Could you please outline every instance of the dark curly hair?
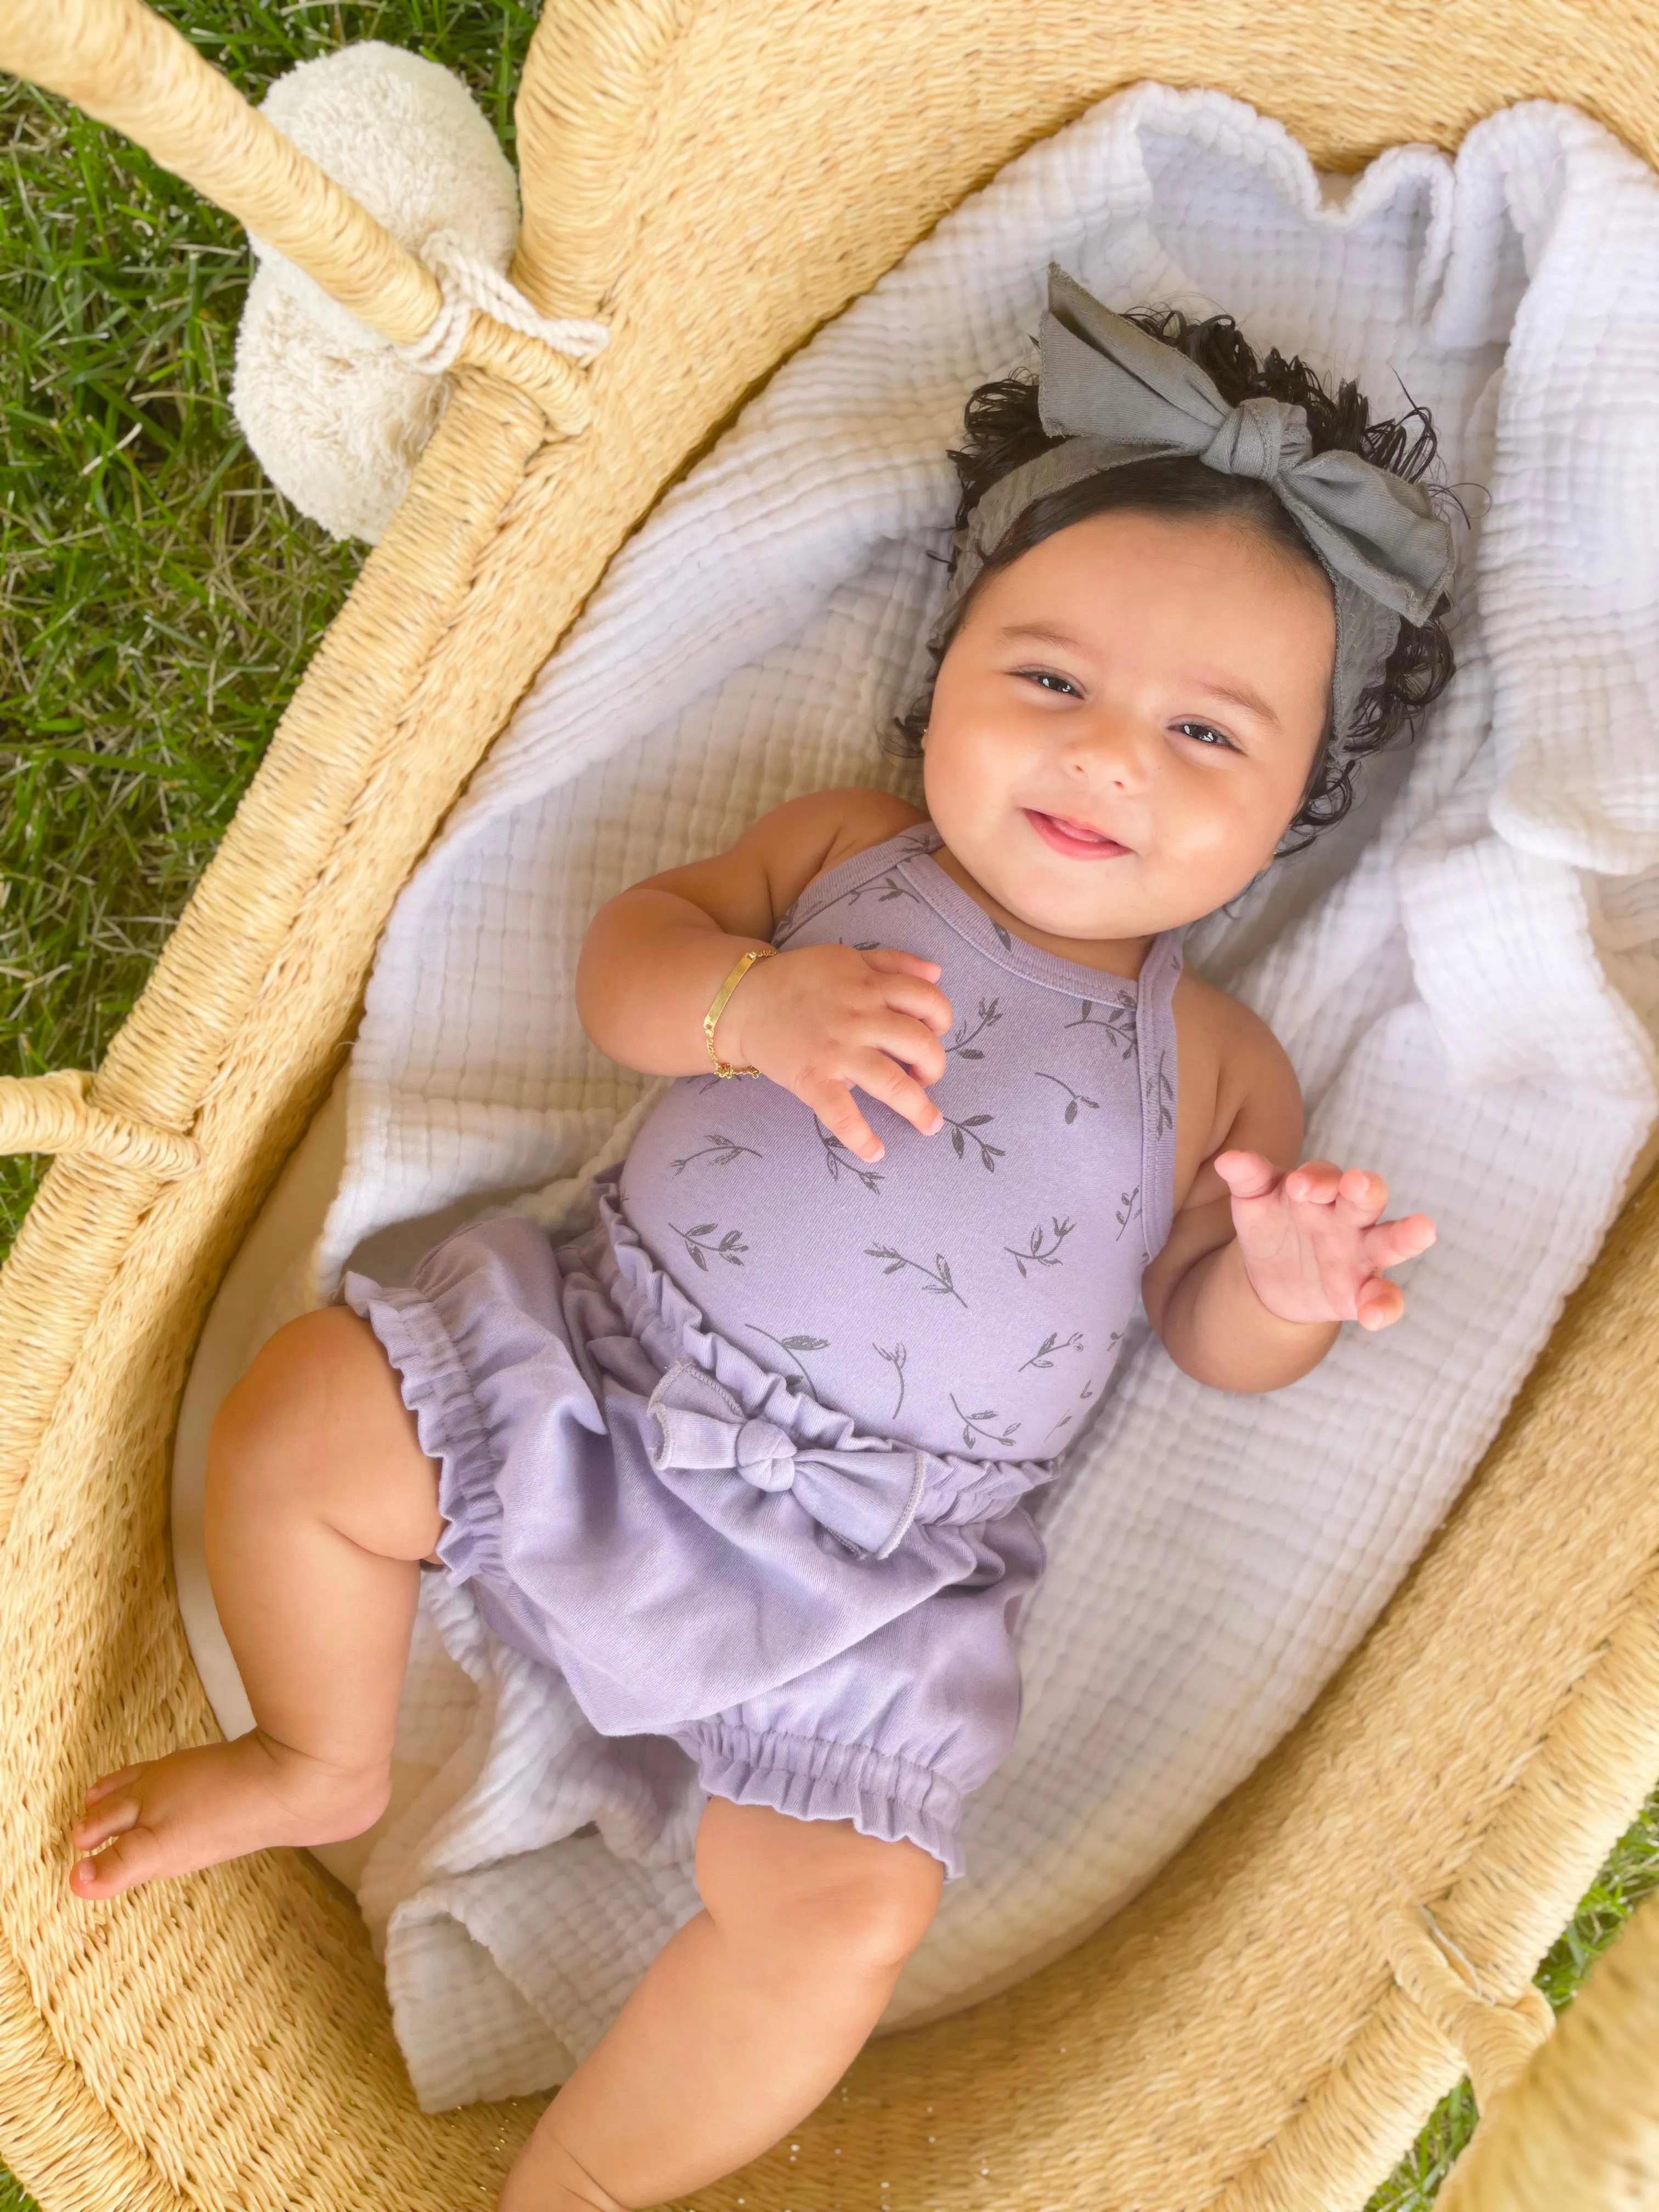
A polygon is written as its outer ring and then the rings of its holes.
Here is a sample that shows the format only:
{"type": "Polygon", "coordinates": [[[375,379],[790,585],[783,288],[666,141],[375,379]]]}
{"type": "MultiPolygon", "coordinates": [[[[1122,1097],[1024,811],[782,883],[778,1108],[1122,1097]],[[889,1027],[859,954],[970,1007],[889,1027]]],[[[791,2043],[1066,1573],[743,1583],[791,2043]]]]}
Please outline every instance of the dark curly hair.
{"type": "MultiPolygon", "coordinates": [[[[1018,514],[988,559],[933,655],[926,690],[891,728],[887,748],[904,758],[920,757],[939,663],[983,580],[1054,533],[1100,513],[1117,511],[1236,518],[1298,560],[1325,572],[1283,503],[1264,482],[1218,472],[1193,456],[1130,462],[1039,499],[1018,514]]],[[[1409,482],[1421,480],[1436,461],[1438,441],[1427,411],[1414,404],[1399,417],[1373,422],[1368,398],[1352,380],[1330,392],[1299,356],[1287,360],[1275,349],[1260,361],[1229,315],[1194,321],[1177,310],[1150,308],[1127,317],[1142,331],[1185,354],[1208,374],[1228,405],[1262,396],[1297,404],[1305,411],[1313,451],[1346,450],[1409,482]]],[[[1355,766],[1404,732],[1413,734],[1421,712],[1445,690],[1455,665],[1443,620],[1449,603],[1443,596],[1429,620],[1419,626],[1403,623],[1381,680],[1363,692],[1352,726],[1340,738],[1328,722],[1282,851],[1295,851],[1347,814],[1352,804],[1355,766]]],[[[1034,372],[985,383],[967,401],[963,447],[950,453],[962,485],[956,526],[961,530],[993,484],[1062,441],[1042,429],[1034,372]]]]}

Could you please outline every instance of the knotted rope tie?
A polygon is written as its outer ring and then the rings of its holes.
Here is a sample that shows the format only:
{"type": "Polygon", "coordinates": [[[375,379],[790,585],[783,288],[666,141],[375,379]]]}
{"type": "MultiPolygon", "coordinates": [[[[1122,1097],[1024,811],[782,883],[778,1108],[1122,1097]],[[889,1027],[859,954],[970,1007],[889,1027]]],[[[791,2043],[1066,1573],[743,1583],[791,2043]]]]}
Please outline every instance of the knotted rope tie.
{"type": "Polygon", "coordinates": [[[19,1153],[85,1154],[111,1165],[136,1167],[169,1181],[190,1173],[200,1164],[201,1152],[194,1139],[105,1112],[89,1103],[92,1075],[83,1072],[60,1072],[33,1079],[0,1077],[0,1155],[19,1153]]]}
{"type": "Polygon", "coordinates": [[[1517,2080],[1555,2025],[1552,2009],[1540,1991],[1528,1983],[1512,2002],[1485,1996],[1474,1969],[1453,1951],[1425,1911],[1402,1907],[1393,1916],[1384,1935],[1397,1982],[1441,2033],[1462,2053],[1481,2113],[1517,2080]]]}
{"type": "Polygon", "coordinates": [[[572,360],[586,363],[609,344],[610,329],[602,322],[575,318],[544,319],[511,281],[470,247],[456,233],[436,232],[426,242],[422,258],[440,284],[444,306],[430,327],[419,339],[394,348],[399,358],[424,374],[436,376],[453,368],[460,352],[474,313],[481,313],[572,360]]]}

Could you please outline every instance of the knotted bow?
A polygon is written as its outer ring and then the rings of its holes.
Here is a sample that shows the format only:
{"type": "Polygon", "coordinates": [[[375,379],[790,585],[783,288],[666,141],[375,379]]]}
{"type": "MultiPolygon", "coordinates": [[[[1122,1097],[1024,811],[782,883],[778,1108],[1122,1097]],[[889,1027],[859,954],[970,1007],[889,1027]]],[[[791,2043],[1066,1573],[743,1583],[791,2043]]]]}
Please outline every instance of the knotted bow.
{"type": "Polygon", "coordinates": [[[1455,555],[1449,526],[1435,514],[1425,490],[1345,450],[1314,454],[1305,411],[1298,405],[1261,397],[1229,408],[1209,375],[1194,362],[1104,307],[1056,265],[1049,267],[1048,309],[1040,329],[1039,407],[1043,428],[1064,441],[1001,479],[983,496],[965,528],[935,642],[943,642],[985,562],[1017,517],[1037,500],[1115,467],[1161,457],[1192,455],[1218,471],[1266,482],[1291,514],[1332,582],[1338,620],[1332,719],[1339,734],[1348,727],[1364,689],[1379,680],[1402,620],[1425,622],[1449,584],[1455,555]]]}
{"type": "Polygon", "coordinates": [[[799,1445],[784,1427],[767,1419],[750,1417],[735,1397],[702,1369],[685,1360],[668,1370],[647,1401],[660,1434],[650,1454],[657,1470],[733,1471],[762,1492],[793,1492],[808,1514],[848,1548],[863,1556],[884,1559],[897,1547],[915,1516],[932,1460],[925,1451],[901,1447],[854,1449],[799,1445]]]}

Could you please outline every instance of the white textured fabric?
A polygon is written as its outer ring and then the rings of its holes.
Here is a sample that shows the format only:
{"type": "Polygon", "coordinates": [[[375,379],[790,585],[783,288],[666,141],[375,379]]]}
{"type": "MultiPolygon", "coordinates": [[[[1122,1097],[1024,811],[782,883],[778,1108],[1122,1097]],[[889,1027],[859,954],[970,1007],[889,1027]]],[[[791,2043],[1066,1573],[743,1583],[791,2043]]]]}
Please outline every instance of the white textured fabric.
{"type": "MultiPolygon", "coordinates": [[[[1455,1495],[1598,1244],[1654,1114],[1659,906],[1659,183],[1608,136],[1570,110],[1528,104],[1478,125],[1457,157],[1396,149],[1355,179],[1321,179],[1285,132],[1224,96],[1136,88],[1017,161],[787,366],[619,557],[399,901],[386,932],[350,1073],[349,1167],[323,1243],[320,1285],[371,1233],[572,1176],[643,1088],[584,1044],[571,999],[574,954],[592,908],[632,878],[720,846],[773,804],[842,781],[892,781],[875,736],[916,685],[955,490],[945,454],[970,386],[1029,359],[1051,256],[1115,307],[1156,301],[1235,312],[1249,337],[1360,377],[1385,414],[1407,393],[1431,408],[1474,524],[1458,611],[1459,678],[1416,751],[1380,767],[1356,819],[1191,936],[1196,964],[1262,1012],[1294,1057],[1310,1106],[1310,1150],[1365,1163],[1439,1222],[1439,1243],[1408,1271],[1408,1317],[1380,1340],[1348,1331],[1314,1376],[1272,1396],[1237,1400],[1191,1383],[1146,1336],[1044,1517],[1052,1563],[1023,1632],[1027,1706],[1013,1756],[969,1809],[969,1867],[895,1994],[889,2026],[956,2008],[1068,1946],[1126,1899],[1285,1730],[1361,1635],[1455,1495]]],[[[466,1599],[429,1576],[399,1751],[439,1773],[374,1852],[361,1895],[385,1949],[399,2037],[426,2106],[544,2085],[591,2045],[660,1941],[696,1907],[688,1859],[699,1802],[683,1760],[624,1783],[557,1681],[486,1639],[466,1599]]],[[[529,1208],[563,1218],[569,1184],[529,1208]]]]}

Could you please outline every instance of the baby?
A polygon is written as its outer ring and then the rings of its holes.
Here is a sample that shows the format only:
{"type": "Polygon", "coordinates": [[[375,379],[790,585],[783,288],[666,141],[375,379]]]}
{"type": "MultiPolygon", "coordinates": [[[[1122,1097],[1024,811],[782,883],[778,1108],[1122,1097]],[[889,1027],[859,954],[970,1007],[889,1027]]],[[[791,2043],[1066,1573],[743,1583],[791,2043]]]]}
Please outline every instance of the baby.
{"type": "Polygon", "coordinates": [[[210,1441],[206,1539],[218,1606],[258,1723],[246,1736],[125,1769],[89,1790],[71,1886],[91,1899],[273,1844],[312,1844],[361,1832],[386,1808],[394,1725],[422,1561],[468,1584],[495,1633],[560,1671],[601,1734],[672,1739],[707,1791],[695,1862],[702,1901],[545,2113],[504,2187],[502,2212],[646,2206],[700,2187],[763,2151],[824,2096],[866,2039],[960,1861],[961,1805],[1007,1754],[1020,1710],[1014,1627],[1044,1557],[1025,1506],[1098,1406],[1137,1299],[1176,1364],[1218,1389],[1264,1392],[1308,1373],[1347,1320],[1380,1330],[1403,1310],[1386,1272],[1433,1241],[1422,1215],[1388,1222],[1377,1175],[1299,1156],[1302,1106],[1286,1055],[1256,1017],[1182,968],[1181,933],[1346,808],[1353,758],[1386,741],[1444,685],[1450,537],[1418,482],[1435,450],[1427,422],[1374,424],[1353,386],[1329,395],[1299,361],[1257,360],[1226,319],[1118,318],[1054,270],[1037,375],[987,386],[969,403],[956,556],[927,696],[899,727],[921,757],[927,812],[873,789],[824,792],[780,806],[721,854],[636,884],[594,917],[576,978],[580,1018],[598,1046],[631,1068],[678,1078],[598,1194],[596,1225],[557,1246],[524,1219],[493,1219],[448,1238],[402,1287],[349,1275],[343,1302],[279,1331],[223,1406],[210,1441]]]}

